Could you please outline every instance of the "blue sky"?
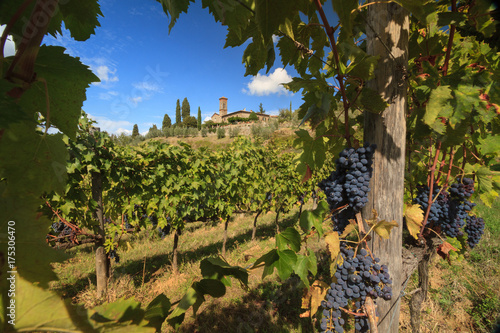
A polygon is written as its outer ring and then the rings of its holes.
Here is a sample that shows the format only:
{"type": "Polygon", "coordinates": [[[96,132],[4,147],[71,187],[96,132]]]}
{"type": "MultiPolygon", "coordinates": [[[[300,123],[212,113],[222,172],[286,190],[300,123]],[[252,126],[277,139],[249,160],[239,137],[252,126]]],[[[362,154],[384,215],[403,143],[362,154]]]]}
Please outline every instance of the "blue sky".
{"type": "Polygon", "coordinates": [[[280,108],[288,108],[291,102],[294,109],[298,108],[302,102],[300,93],[292,95],[278,84],[289,81],[297,73],[291,68],[283,69],[278,55],[274,66],[266,76],[264,69],[257,77],[244,76],[245,69],[242,60],[244,47],[224,49],[226,29],[216,22],[207,10],[202,9],[199,1],[191,6],[188,14],[182,14],[169,35],[168,30],[169,20],[157,1],[143,1],[141,6],[134,0],[105,0],[99,2],[104,16],[99,19],[101,25],[90,39],[84,42],[74,41],[67,30],[56,39],[50,36],[44,39],[44,44],[66,46],[68,54],[79,57],[101,79],[101,83],[93,84],[87,91],[87,98],[82,108],[97,121],[101,129],[113,133],[131,133],[134,124],[138,124],[140,133],[145,134],[154,123],[159,127],[166,112],[175,123],[175,109],[177,98],[182,102],[186,96],[190,104],[191,114],[196,117],[200,106],[203,120],[218,111],[219,97],[228,97],[228,111],[246,110],[257,110],[260,102],[268,114],[277,114],[280,108]]]}

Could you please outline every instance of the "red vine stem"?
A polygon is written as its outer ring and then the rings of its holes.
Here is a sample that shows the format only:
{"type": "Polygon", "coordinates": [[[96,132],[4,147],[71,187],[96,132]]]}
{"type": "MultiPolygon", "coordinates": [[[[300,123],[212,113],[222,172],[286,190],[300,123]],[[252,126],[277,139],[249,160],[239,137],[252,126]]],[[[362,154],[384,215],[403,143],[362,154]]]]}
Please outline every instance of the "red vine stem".
{"type": "Polygon", "coordinates": [[[339,307],[339,309],[340,309],[348,314],[353,315],[359,317],[365,317],[368,316],[364,313],[361,313],[353,312],[349,310],[342,307],[339,307]]]}
{"type": "Polygon", "coordinates": [[[78,228],[59,215],[57,211],[53,209],[47,199],[46,203],[47,205],[58,218],[58,219],[69,227],[75,232],[77,232],[78,228]]]}
{"type": "Polygon", "coordinates": [[[428,183],[429,189],[428,206],[425,213],[424,219],[420,232],[420,236],[422,236],[422,234],[428,219],[432,203],[433,203],[433,198],[432,198],[434,182],[434,176],[438,159],[440,153],[441,145],[441,141],[437,141],[436,146],[436,150],[433,164],[430,169],[430,174],[429,185],[428,183]]]}
{"type": "Polygon", "coordinates": [[[345,135],[347,142],[348,147],[352,147],[351,146],[349,123],[349,104],[347,100],[343,79],[343,76],[340,71],[340,61],[336,45],[334,34],[335,29],[330,26],[326,16],[321,5],[320,0],[313,0],[316,6],[321,18],[331,45],[334,56],[334,60],[336,64],[337,73],[337,77],[343,101],[344,112],[345,118],[345,135]]]}
{"type": "MultiPolygon", "coordinates": [[[[452,24],[450,27],[449,39],[448,42],[443,70],[443,76],[446,76],[447,74],[451,52],[451,51],[453,44],[454,35],[456,27],[452,24]]],[[[456,0],[452,0],[451,3],[451,8],[452,12],[456,12],[457,10],[456,4],[456,0]]]]}
{"type": "Polygon", "coordinates": [[[448,185],[451,174],[451,172],[453,165],[455,151],[451,147],[450,156],[449,167],[447,175],[445,182],[446,186],[448,185]]]}

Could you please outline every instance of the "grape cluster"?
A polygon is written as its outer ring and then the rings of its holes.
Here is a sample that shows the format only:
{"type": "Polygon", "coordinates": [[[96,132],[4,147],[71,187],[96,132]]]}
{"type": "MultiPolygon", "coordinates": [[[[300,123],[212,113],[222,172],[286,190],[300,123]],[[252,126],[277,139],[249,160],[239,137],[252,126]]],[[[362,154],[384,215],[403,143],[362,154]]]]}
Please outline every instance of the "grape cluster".
{"type": "Polygon", "coordinates": [[[133,228],[133,226],[129,223],[127,214],[124,214],[123,216],[123,220],[125,223],[124,229],[125,228],[127,230],[133,228]]]}
{"type": "MultiPolygon", "coordinates": [[[[439,222],[443,220],[447,220],[449,215],[449,194],[445,191],[441,191],[441,188],[434,183],[433,190],[433,194],[432,198],[433,202],[430,209],[427,224],[432,223],[435,225],[439,224],[439,222]]],[[[426,211],[428,206],[429,192],[430,190],[428,186],[417,186],[417,195],[415,199],[414,198],[414,203],[419,204],[424,212],[426,211]]]]}
{"type": "MultiPolygon", "coordinates": [[[[56,235],[59,237],[63,236],[62,237],[70,235],[73,231],[71,228],[64,223],[60,221],[52,223],[51,227],[56,235]]],[[[61,238],[60,242],[64,242],[63,238],[62,240],[61,238]]]]}
{"type": "Polygon", "coordinates": [[[320,182],[318,186],[323,190],[327,198],[327,201],[331,210],[335,210],[344,206],[348,207],[332,217],[334,224],[334,229],[340,233],[342,233],[348,223],[348,220],[363,208],[368,200],[367,195],[370,190],[369,185],[372,173],[372,159],[377,145],[365,143],[365,145],[357,149],[351,148],[347,148],[340,152],[339,157],[336,161],[336,169],[332,172],[328,178],[320,182]]]}
{"type": "Polygon", "coordinates": [[[119,264],[120,258],[117,252],[115,251],[117,250],[110,250],[108,255],[109,255],[110,260],[111,259],[115,259],[115,262],[119,264]]]}
{"type": "MultiPolygon", "coordinates": [[[[482,236],[484,224],[480,232],[480,223],[473,221],[471,216],[468,215],[476,204],[468,200],[474,192],[474,181],[469,178],[458,178],[456,183],[451,184],[449,188],[449,192],[442,190],[436,183],[433,187],[433,201],[429,213],[427,224],[438,227],[446,235],[453,238],[464,235],[462,229],[467,222],[471,220],[471,226],[464,229],[472,240],[468,243],[475,246],[482,236]]],[[[428,209],[429,190],[428,186],[417,186],[417,195],[413,202],[420,205],[424,212],[428,209]]]]}
{"type": "MultiPolygon", "coordinates": [[[[392,297],[391,281],[387,265],[379,265],[380,259],[371,257],[365,249],[361,249],[356,255],[355,250],[346,246],[341,246],[342,264],[337,265],[337,270],[334,275],[337,281],[332,283],[328,291],[325,299],[321,304],[323,308],[323,317],[321,323],[321,328],[323,332],[334,331],[339,333],[344,332],[343,326],[346,321],[341,310],[346,309],[352,312],[357,312],[365,303],[367,297],[374,299],[379,297],[389,301],[392,297]]],[[[361,332],[365,332],[369,330],[369,324],[366,317],[358,317],[357,315],[355,322],[356,329],[361,332]]]]}
{"type": "Polygon", "coordinates": [[[477,245],[480,240],[482,235],[483,235],[484,231],[485,224],[483,219],[475,216],[467,216],[467,220],[466,218],[467,223],[464,230],[467,234],[468,236],[467,243],[469,244],[470,248],[474,248],[477,245]]]}

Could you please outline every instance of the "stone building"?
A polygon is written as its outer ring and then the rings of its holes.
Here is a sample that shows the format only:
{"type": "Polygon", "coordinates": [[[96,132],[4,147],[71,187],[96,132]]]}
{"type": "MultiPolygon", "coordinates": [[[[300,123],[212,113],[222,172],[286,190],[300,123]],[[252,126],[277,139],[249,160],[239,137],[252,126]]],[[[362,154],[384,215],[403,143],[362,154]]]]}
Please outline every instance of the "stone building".
{"type": "MultiPolygon", "coordinates": [[[[214,113],[210,119],[215,123],[221,123],[226,122],[227,124],[229,118],[234,117],[249,118],[252,111],[241,110],[233,112],[228,114],[227,103],[227,98],[222,96],[219,100],[219,113],[214,113]]],[[[273,116],[266,114],[256,113],[256,114],[260,121],[268,121],[274,118],[278,119],[278,116],[273,116]]]]}

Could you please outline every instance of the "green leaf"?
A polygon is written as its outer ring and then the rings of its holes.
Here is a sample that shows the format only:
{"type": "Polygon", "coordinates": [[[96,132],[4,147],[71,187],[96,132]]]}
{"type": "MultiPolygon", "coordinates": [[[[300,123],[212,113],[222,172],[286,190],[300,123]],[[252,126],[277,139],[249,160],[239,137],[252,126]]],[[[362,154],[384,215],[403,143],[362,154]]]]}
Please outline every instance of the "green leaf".
{"type": "Polygon", "coordinates": [[[299,224],[302,230],[306,233],[310,231],[314,226],[318,232],[320,238],[323,234],[323,225],[322,227],[324,217],[327,213],[330,210],[326,201],[322,200],[318,204],[317,208],[313,211],[306,211],[302,212],[300,219],[299,224]]]}
{"type": "Polygon", "coordinates": [[[169,29],[169,33],[175,24],[177,20],[182,12],[187,13],[188,8],[191,2],[194,2],[194,0],[156,0],[161,3],[164,11],[170,18],[169,29]]]}
{"type": "Polygon", "coordinates": [[[378,114],[382,112],[386,109],[388,104],[382,97],[382,96],[375,91],[367,87],[363,87],[359,97],[358,96],[358,101],[362,109],[370,112],[378,114]]]}
{"type": "Polygon", "coordinates": [[[450,103],[452,98],[451,90],[450,86],[446,86],[442,85],[444,86],[439,86],[431,92],[430,98],[426,108],[426,111],[423,118],[423,121],[432,128],[439,133],[443,133],[445,128],[444,127],[440,120],[437,120],[439,116],[448,116],[452,113],[452,108],[450,103]]]}
{"type": "Polygon", "coordinates": [[[500,152],[500,135],[494,135],[484,138],[480,138],[479,140],[480,144],[478,146],[480,150],[483,155],[490,155],[488,154],[498,155],[500,152]]]}
{"type": "Polygon", "coordinates": [[[193,287],[196,291],[197,289],[198,294],[203,295],[207,294],[211,296],[216,298],[221,297],[225,295],[226,291],[225,285],[219,280],[211,279],[202,279],[201,281],[193,283],[193,287]]]}
{"type": "MultiPolygon", "coordinates": [[[[58,294],[35,286],[18,275],[15,275],[16,282],[15,311],[15,329],[19,332],[50,331],[77,332],[81,331],[90,332],[95,332],[88,320],[87,310],[81,309],[77,312],[67,301],[62,300],[58,294]]],[[[10,276],[1,275],[5,278],[10,276]]],[[[154,331],[149,329],[150,332],[154,331]]]]}
{"type": "Polygon", "coordinates": [[[152,326],[156,328],[157,331],[161,331],[161,327],[163,323],[167,317],[171,307],[171,302],[165,294],[160,294],[148,304],[144,317],[145,319],[149,321],[152,326]]]}
{"type": "Polygon", "coordinates": [[[426,25],[433,20],[438,19],[433,16],[437,16],[436,5],[434,1],[424,0],[395,0],[395,2],[399,4],[406,9],[414,16],[419,20],[422,25],[426,25]]]}
{"type": "Polygon", "coordinates": [[[37,80],[22,96],[19,104],[23,109],[32,112],[39,112],[62,132],[71,138],[75,139],[76,130],[81,113],[81,108],[86,97],[86,90],[92,82],[97,82],[100,80],[89,69],[89,68],[81,63],[78,58],[74,58],[64,53],[65,49],[62,47],[41,45],[34,70],[37,74],[37,80]],[[47,97],[49,101],[50,110],[47,110],[47,97]]]}
{"type": "Polygon", "coordinates": [[[297,261],[294,268],[294,272],[300,277],[302,282],[307,286],[305,287],[309,287],[308,273],[309,259],[307,256],[301,255],[299,254],[297,257],[297,261]]]}
{"type": "Polygon", "coordinates": [[[279,250],[285,250],[290,248],[296,252],[300,251],[301,244],[301,240],[299,232],[293,227],[289,227],[284,231],[276,235],[276,245],[279,250]]]}
{"type": "Polygon", "coordinates": [[[78,41],[83,41],[88,39],[91,35],[95,33],[95,28],[100,26],[98,19],[99,16],[103,17],[99,4],[97,0],[89,0],[85,1],[59,1],[59,7],[66,27],[70,32],[72,37],[78,41]]]}
{"type": "Polygon", "coordinates": [[[277,31],[279,26],[285,23],[287,18],[292,17],[292,13],[296,12],[294,3],[287,0],[255,0],[255,18],[263,37],[264,41],[266,44],[272,41],[272,35],[277,31]]]}
{"type": "Polygon", "coordinates": [[[280,279],[285,280],[290,276],[293,271],[293,267],[295,266],[297,260],[297,256],[296,253],[291,250],[287,250],[281,251],[278,250],[277,253],[279,257],[279,261],[276,264],[276,268],[278,272],[280,279]]]}
{"type": "Polygon", "coordinates": [[[197,302],[199,296],[196,290],[192,287],[190,287],[179,303],[167,319],[168,324],[177,329],[184,319],[185,313],[189,308],[197,302]]]}
{"type": "Polygon", "coordinates": [[[352,24],[353,22],[351,14],[353,10],[358,8],[358,0],[343,0],[341,1],[332,1],[333,9],[338,14],[339,20],[342,26],[343,31],[352,36],[352,24]]]}
{"type": "Polygon", "coordinates": [[[255,267],[259,265],[260,263],[264,263],[265,265],[263,272],[262,279],[263,279],[267,276],[273,273],[275,265],[280,258],[276,249],[273,249],[256,260],[256,262],[252,265],[255,267]]]}
{"type": "Polygon", "coordinates": [[[460,25],[460,23],[464,22],[467,20],[467,16],[465,13],[459,12],[442,12],[438,13],[438,25],[441,26],[445,26],[454,24],[455,25],[460,25]]]}
{"type": "Polygon", "coordinates": [[[207,258],[202,260],[200,264],[201,273],[203,277],[210,278],[215,278],[220,279],[226,276],[232,276],[236,278],[244,284],[248,286],[248,272],[244,269],[238,266],[231,266],[226,262],[218,257],[213,258],[207,258]]]}

